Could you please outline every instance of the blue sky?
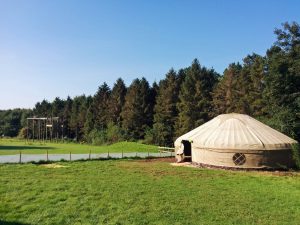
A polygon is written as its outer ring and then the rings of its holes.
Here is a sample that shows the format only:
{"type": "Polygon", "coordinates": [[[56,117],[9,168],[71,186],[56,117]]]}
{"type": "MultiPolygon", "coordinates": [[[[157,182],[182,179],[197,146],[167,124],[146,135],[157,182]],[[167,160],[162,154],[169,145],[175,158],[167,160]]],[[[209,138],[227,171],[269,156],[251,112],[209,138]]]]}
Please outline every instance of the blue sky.
{"type": "Polygon", "coordinates": [[[5,109],[18,107],[32,108],[36,102],[45,99],[51,101],[57,96],[64,98],[84,94],[94,94],[99,86],[105,81],[111,86],[118,77],[122,77],[128,86],[134,78],[145,76],[150,83],[161,80],[170,68],[178,69],[189,66],[194,58],[198,58],[201,64],[207,67],[213,67],[217,72],[222,73],[229,63],[240,61],[248,54],[254,52],[263,55],[276,39],[273,33],[274,27],[280,27],[282,22],[293,21],[300,23],[300,1],[294,0],[276,1],[268,0],[262,1],[254,0],[250,1],[242,0],[197,1],[189,0],[144,1],[122,0],[99,1],[53,0],[49,1],[31,0],[0,0],[0,85],[1,89],[0,109],[5,109]]]}

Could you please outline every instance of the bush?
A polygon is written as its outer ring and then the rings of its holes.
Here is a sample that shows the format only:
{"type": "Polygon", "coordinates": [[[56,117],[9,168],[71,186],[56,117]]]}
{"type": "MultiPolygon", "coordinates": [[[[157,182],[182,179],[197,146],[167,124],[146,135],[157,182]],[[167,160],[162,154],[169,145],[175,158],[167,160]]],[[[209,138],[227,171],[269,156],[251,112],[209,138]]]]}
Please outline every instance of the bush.
{"type": "Polygon", "coordinates": [[[26,139],[27,137],[27,129],[28,128],[24,127],[22,128],[21,128],[19,132],[17,137],[20,139],[26,139]]]}
{"type": "Polygon", "coordinates": [[[113,143],[118,142],[124,140],[124,138],[122,130],[119,126],[116,125],[111,122],[110,122],[107,127],[106,134],[106,138],[108,143],[113,143]]]}
{"type": "Polygon", "coordinates": [[[292,147],[292,155],[295,165],[296,169],[300,169],[300,149],[299,144],[293,144],[292,147]]]}
{"type": "Polygon", "coordinates": [[[155,136],[154,132],[155,133],[153,129],[149,128],[147,128],[145,132],[145,135],[143,143],[148,144],[155,144],[155,136]]]}
{"type": "Polygon", "coordinates": [[[298,117],[295,114],[295,112],[289,109],[280,108],[279,110],[274,111],[271,118],[259,118],[260,120],[268,125],[273,128],[285,134],[290,137],[294,138],[295,140],[299,139],[299,135],[297,131],[300,129],[300,125],[298,117]]]}
{"type": "Polygon", "coordinates": [[[100,130],[94,129],[88,134],[87,138],[87,142],[92,144],[95,145],[102,145],[106,143],[107,141],[106,131],[104,130],[100,130]]]}
{"type": "Polygon", "coordinates": [[[98,145],[109,144],[121,141],[125,140],[124,139],[124,137],[122,129],[118,126],[112,123],[109,123],[107,129],[100,130],[96,129],[94,129],[85,136],[85,141],[94,145],[98,145]]]}

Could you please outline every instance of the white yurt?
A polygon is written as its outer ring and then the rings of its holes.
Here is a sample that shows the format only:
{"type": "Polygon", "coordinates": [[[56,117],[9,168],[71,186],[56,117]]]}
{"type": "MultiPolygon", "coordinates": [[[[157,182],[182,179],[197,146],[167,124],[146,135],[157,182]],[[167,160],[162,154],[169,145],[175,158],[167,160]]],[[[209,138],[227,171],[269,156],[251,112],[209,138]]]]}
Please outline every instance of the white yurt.
{"type": "Polygon", "coordinates": [[[270,127],[247,115],[232,113],[230,114],[223,114],[218,116],[204,124],[176,139],[175,144],[175,150],[178,161],[190,159],[193,163],[203,165],[221,167],[248,168],[278,168],[283,166],[288,167],[292,167],[294,163],[292,157],[292,145],[298,143],[295,140],[277,131],[270,127]]]}

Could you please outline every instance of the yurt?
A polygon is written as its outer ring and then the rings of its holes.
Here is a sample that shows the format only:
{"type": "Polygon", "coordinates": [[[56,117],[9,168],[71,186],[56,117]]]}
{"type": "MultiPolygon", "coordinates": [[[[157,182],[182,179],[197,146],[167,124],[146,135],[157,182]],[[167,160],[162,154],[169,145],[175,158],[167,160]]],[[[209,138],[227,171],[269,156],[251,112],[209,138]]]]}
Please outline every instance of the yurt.
{"type": "Polygon", "coordinates": [[[292,157],[292,145],[298,143],[295,140],[279,132],[251,117],[247,115],[232,113],[230,114],[224,114],[220,115],[191,131],[179,137],[175,142],[175,150],[178,161],[186,160],[190,158],[192,163],[207,166],[241,168],[254,168],[252,169],[269,168],[292,167],[294,163],[292,157]]]}

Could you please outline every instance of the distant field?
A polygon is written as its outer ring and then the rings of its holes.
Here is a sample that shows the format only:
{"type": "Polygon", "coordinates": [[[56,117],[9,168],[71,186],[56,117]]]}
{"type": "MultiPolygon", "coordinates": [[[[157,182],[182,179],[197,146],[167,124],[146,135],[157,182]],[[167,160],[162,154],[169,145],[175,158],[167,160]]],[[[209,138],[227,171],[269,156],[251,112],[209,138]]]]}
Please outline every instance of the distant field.
{"type": "Polygon", "coordinates": [[[300,175],[295,173],[247,172],[223,171],[204,169],[180,167],[172,167],[168,162],[139,160],[110,160],[106,161],[65,162],[49,165],[18,164],[14,165],[0,165],[0,224],[66,224],[167,224],[221,224],[225,224],[299,225],[300,217],[300,175]],[[63,166],[55,169],[55,165],[63,166]]]}
{"type": "Polygon", "coordinates": [[[157,146],[149,145],[142,144],[134,142],[121,142],[110,145],[104,146],[96,146],[84,144],[68,143],[59,143],[49,142],[45,143],[39,142],[33,142],[27,143],[23,140],[13,139],[0,139],[0,155],[18,154],[21,150],[23,154],[44,154],[48,150],[49,154],[53,154],[66,153],[72,152],[72,154],[87,153],[90,151],[93,153],[105,153],[109,151],[113,153],[122,152],[122,150],[127,153],[132,152],[158,152],[157,146]]]}

